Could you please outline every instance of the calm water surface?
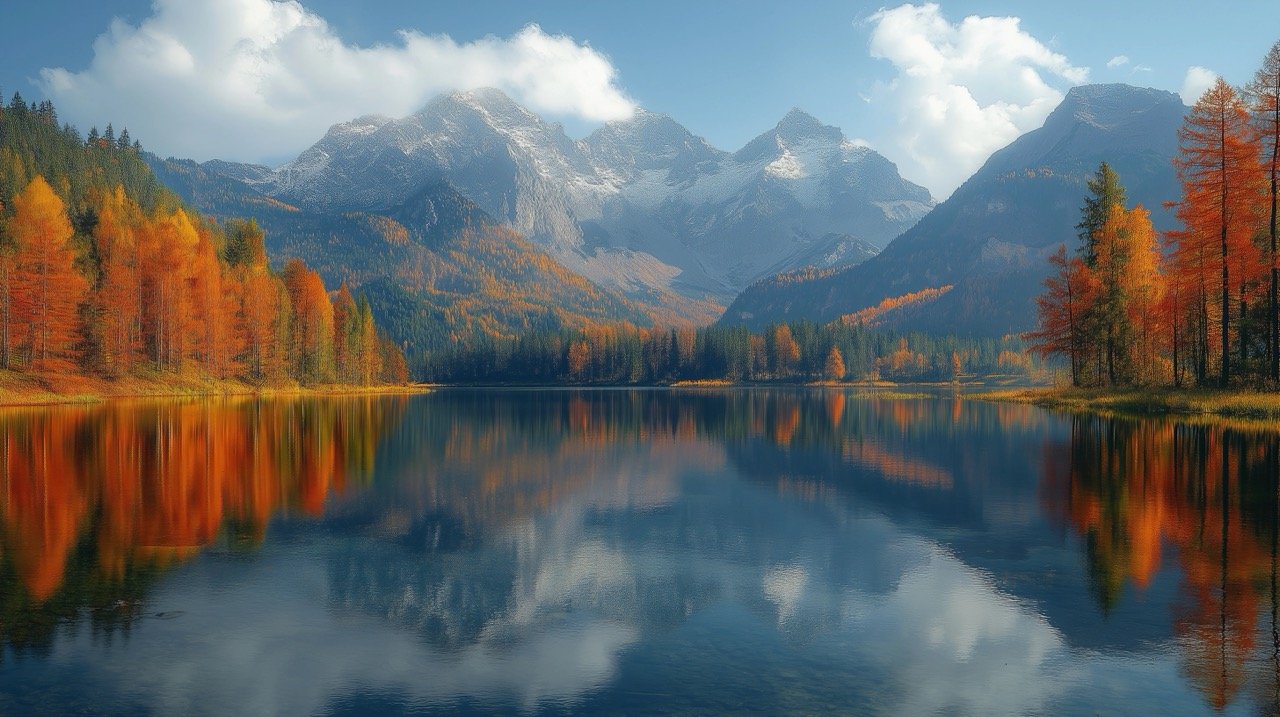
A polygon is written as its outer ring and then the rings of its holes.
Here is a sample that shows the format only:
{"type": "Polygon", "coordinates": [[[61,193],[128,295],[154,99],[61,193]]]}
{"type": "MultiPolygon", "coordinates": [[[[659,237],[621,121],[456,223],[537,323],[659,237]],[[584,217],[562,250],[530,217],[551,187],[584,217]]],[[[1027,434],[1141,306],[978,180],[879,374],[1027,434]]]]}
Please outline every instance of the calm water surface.
{"type": "Polygon", "coordinates": [[[1277,629],[1277,486],[1280,428],[1072,417],[1023,406],[835,391],[445,391],[410,398],[122,403],[93,407],[0,410],[0,714],[680,713],[1033,714],[1272,714],[1280,703],[1280,633],[1277,629]]]}

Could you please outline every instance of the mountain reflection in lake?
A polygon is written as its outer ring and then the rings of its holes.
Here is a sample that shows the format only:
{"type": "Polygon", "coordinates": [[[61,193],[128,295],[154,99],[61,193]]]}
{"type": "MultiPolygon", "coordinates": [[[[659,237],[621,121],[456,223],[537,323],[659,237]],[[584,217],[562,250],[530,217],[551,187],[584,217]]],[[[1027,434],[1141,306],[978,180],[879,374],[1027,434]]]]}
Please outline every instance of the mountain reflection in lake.
{"type": "Polygon", "coordinates": [[[1073,417],[952,397],[900,398],[834,390],[724,391],[444,391],[417,397],[116,403],[92,407],[0,410],[0,714],[325,714],[532,711],[606,713],[836,712],[914,714],[1272,713],[1280,704],[1280,635],[1277,631],[1277,484],[1280,432],[1248,426],[1073,417]]]}

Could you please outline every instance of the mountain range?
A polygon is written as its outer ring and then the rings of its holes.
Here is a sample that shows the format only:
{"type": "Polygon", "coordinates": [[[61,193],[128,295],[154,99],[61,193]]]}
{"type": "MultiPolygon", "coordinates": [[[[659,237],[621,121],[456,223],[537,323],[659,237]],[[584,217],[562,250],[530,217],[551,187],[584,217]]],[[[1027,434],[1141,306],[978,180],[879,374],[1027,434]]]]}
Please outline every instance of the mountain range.
{"type": "Polygon", "coordinates": [[[1178,96],[1170,92],[1113,84],[1074,87],[1040,127],[993,154],[980,170],[922,220],[864,263],[833,271],[784,274],[756,282],[734,301],[720,321],[756,327],[786,319],[834,320],[877,305],[886,298],[920,294],[928,303],[927,307],[903,301],[904,311],[882,317],[879,323],[901,329],[968,335],[999,335],[1027,331],[1035,326],[1035,300],[1049,271],[1048,257],[1063,243],[1073,248],[1087,181],[1106,160],[1128,190],[1129,202],[1147,206],[1158,229],[1172,229],[1172,216],[1163,204],[1180,196],[1171,160],[1177,151],[1177,131],[1187,110],[1178,96]]]}
{"type": "Polygon", "coordinates": [[[281,167],[151,158],[158,175],[198,208],[215,216],[254,215],[265,227],[276,256],[305,255],[331,281],[346,280],[376,296],[375,305],[390,315],[411,317],[410,339],[431,347],[477,333],[494,336],[613,320],[647,323],[720,322],[758,327],[775,321],[875,315],[877,323],[903,329],[978,335],[1017,333],[1034,327],[1034,303],[1057,245],[1073,243],[1086,181],[1104,160],[1117,170],[1132,200],[1152,209],[1158,228],[1170,228],[1172,218],[1162,204],[1179,194],[1171,164],[1185,107],[1173,93],[1122,85],[1074,87],[1042,125],[991,156],[982,168],[940,205],[877,152],[797,109],[734,153],[719,150],[665,115],[639,110],[630,119],[608,123],[580,141],[491,88],[442,95],[408,118],[363,117],[333,126],[318,142],[281,167]]]}
{"type": "Polygon", "coordinates": [[[926,189],[900,178],[895,166],[879,154],[797,109],[789,112],[777,125],[732,154],[715,148],[667,116],[640,110],[627,120],[609,123],[578,142],[497,90],[483,89],[440,96],[413,115],[401,119],[367,116],[333,126],[317,143],[278,169],[214,161],[201,166],[206,173],[242,184],[249,191],[311,212],[392,211],[429,183],[447,183],[495,219],[509,225],[570,270],[639,301],[679,309],[687,300],[726,303],[754,279],[806,265],[844,266],[869,257],[928,212],[934,203],[926,189]]]}

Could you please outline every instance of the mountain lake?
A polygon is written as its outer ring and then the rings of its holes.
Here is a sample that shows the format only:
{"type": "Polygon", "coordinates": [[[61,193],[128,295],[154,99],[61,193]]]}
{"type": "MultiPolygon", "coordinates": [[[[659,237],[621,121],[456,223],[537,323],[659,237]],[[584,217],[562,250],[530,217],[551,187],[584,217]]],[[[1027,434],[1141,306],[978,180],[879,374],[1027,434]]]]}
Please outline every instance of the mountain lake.
{"type": "Polygon", "coordinates": [[[423,395],[305,399],[200,399],[0,410],[0,714],[513,714],[1270,714],[1280,706],[1279,504],[1280,426],[1248,423],[1112,418],[972,400],[958,394],[835,389],[442,390],[423,395]]]}

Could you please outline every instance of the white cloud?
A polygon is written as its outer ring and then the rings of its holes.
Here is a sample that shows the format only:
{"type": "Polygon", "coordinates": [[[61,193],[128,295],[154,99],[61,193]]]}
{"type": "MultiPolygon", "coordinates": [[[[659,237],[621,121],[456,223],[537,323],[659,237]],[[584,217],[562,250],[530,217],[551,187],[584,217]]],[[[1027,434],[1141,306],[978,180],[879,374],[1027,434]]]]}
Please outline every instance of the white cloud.
{"type": "Polygon", "coordinates": [[[1125,55],[1117,55],[1109,60],[1106,64],[1107,67],[1112,69],[1124,66],[1130,62],[1130,58],[1125,55]]]}
{"type": "Polygon", "coordinates": [[[1214,83],[1218,76],[1214,71],[1198,66],[1190,66],[1187,71],[1179,94],[1186,105],[1194,105],[1200,98],[1214,83]]]}
{"type": "Polygon", "coordinates": [[[117,19],[94,43],[94,56],[88,68],[79,73],[56,67],[42,70],[42,85],[64,116],[82,127],[113,121],[117,128],[125,125],[150,148],[162,154],[207,158],[259,159],[293,154],[318,139],[330,125],[365,113],[404,117],[441,92],[490,86],[499,88],[536,111],[594,121],[628,118],[635,106],[616,83],[616,71],[607,57],[570,37],[549,35],[533,24],[508,38],[488,37],[468,43],[412,30],[401,31],[395,43],[361,47],[347,44],[325,21],[294,0],[155,0],[151,17],[134,26],[117,19]]]}
{"type": "Polygon", "coordinates": [[[1088,69],[1078,67],[1020,28],[1019,18],[970,16],[955,24],[943,17],[937,4],[907,5],[874,13],[867,21],[873,26],[869,47],[871,56],[891,61],[897,73],[892,81],[879,85],[876,91],[898,117],[893,136],[907,177],[924,184],[940,198],[947,195],[982,164],[992,152],[1039,125],[1064,96],[1054,84],[1079,84],[1088,80],[1088,69]]]}
{"type": "Polygon", "coordinates": [[[1134,66],[1130,72],[1135,74],[1141,72],[1151,72],[1154,70],[1149,66],[1140,64],[1134,66]]]}
{"type": "MultiPolygon", "coordinates": [[[[297,595],[325,596],[332,588],[325,564],[314,557],[271,555],[230,577],[215,566],[195,564],[188,569],[192,579],[172,581],[150,598],[159,603],[185,605],[191,611],[181,619],[154,621],[130,635],[128,660],[95,660],[102,650],[87,630],[61,644],[55,660],[68,669],[86,670],[106,684],[122,685],[131,700],[158,714],[238,713],[267,715],[324,713],[337,694],[358,687],[402,695],[416,704],[445,707],[475,696],[515,703],[531,712],[542,703],[565,704],[609,683],[617,672],[618,655],[639,637],[634,628],[590,615],[572,622],[560,619],[562,602],[543,612],[543,621],[511,631],[490,623],[488,631],[448,650],[432,644],[411,627],[351,610],[336,610],[324,600],[296,600],[297,595]],[[213,595],[205,588],[212,583],[220,586],[213,595]],[[190,649],[173,651],[175,643],[190,649]]],[[[413,584],[405,586],[405,601],[413,601],[413,584]]]]}

